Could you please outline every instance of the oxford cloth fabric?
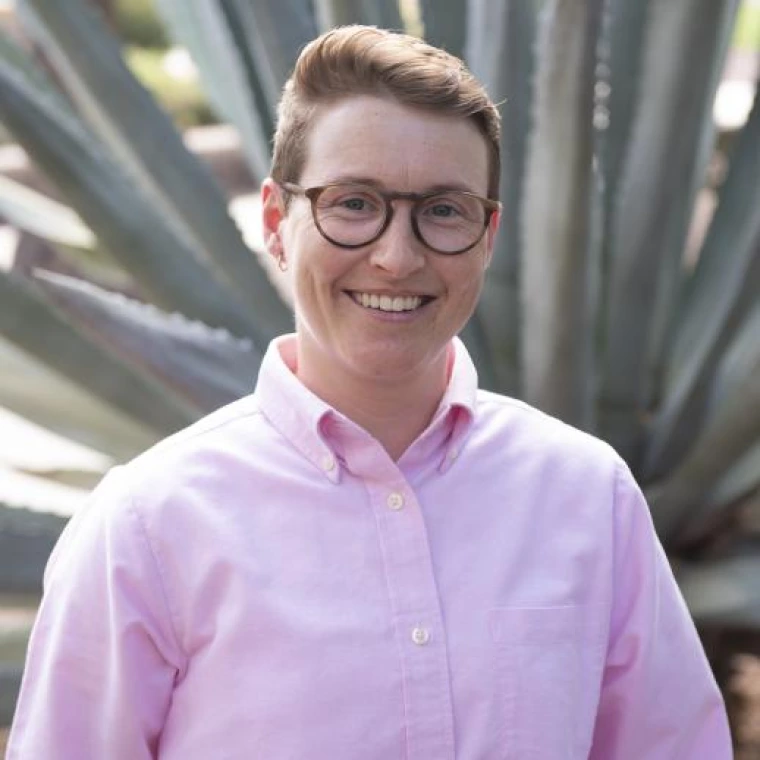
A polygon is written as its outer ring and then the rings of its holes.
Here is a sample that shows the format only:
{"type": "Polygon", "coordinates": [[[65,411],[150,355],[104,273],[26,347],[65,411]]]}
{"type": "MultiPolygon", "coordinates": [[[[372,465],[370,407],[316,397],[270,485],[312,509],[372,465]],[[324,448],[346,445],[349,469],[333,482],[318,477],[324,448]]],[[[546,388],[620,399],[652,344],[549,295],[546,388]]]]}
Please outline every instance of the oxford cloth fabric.
{"type": "Polygon", "coordinates": [[[723,705],[693,626],[653,531],[645,501],[627,469],[608,446],[516,401],[478,390],[475,370],[461,342],[451,344],[449,387],[430,426],[396,463],[372,437],[310,393],[294,376],[294,338],[289,335],[269,346],[255,391],[111,472],[67,527],[48,564],[43,601],[32,636],[22,689],[9,746],[9,760],[323,760],[727,760],[732,755],[723,705]]]}

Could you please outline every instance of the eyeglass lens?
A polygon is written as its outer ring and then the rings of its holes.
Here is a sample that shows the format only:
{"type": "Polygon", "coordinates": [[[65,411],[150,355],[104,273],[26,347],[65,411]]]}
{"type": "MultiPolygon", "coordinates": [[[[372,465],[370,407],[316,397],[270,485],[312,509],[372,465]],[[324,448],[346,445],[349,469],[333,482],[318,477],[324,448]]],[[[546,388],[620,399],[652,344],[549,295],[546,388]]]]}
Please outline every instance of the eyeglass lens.
{"type": "MultiPolygon", "coordinates": [[[[385,224],[387,212],[386,199],[371,187],[353,184],[328,186],[319,195],[314,205],[314,211],[317,223],[325,235],[339,245],[358,246],[369,242],[375,238],[385,224]]],[[[458,252],[473,245],[483,235],[486,211],[479,199],[457,191],[445,191],[418,202],[415,207],[416,222],[420,235],[428,246],[440,252],[458,252]]]]}

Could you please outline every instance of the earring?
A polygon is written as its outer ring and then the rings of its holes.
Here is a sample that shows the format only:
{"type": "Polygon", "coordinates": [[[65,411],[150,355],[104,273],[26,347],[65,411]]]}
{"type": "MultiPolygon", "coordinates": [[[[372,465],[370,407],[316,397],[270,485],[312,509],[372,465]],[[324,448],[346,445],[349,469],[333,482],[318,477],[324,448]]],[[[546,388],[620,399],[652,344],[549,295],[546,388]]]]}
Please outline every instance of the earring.
{"type": "Polygon", "coordinates": [[[269,247],[271,252],[276,255],[277,265],[280,271],[283,272],[287,271],[287,262],[285,258],[285,254],[279,238],[275,233],[269,238],[269,247]]]}

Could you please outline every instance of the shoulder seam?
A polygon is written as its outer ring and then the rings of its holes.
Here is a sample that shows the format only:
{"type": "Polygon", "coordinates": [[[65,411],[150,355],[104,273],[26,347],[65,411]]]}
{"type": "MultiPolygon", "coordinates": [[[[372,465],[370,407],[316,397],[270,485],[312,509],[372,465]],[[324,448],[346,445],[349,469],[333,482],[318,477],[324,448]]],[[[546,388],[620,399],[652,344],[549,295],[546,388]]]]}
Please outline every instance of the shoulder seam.
{"type": "Polygon", "coordinates": [[[154,566],[159,585],[160,591],[168,617],[170,633],[177,651],[185,661],[181,667],[186,667],[187,656],[180,644],[178,633],[178,617],[172,605],[166,586],[163,566],[149,536],[148,531],[140,511],[137,507],[131,488],[127,487],[126,500],[128,509],[137,524],[138,531],[146,547],[154,566]]]}

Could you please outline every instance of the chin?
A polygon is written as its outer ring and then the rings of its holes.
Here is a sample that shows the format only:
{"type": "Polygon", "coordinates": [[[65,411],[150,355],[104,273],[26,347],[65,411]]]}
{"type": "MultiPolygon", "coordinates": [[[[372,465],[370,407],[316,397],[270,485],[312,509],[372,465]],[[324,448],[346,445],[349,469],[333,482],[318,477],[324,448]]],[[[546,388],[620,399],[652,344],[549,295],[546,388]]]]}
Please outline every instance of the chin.
{"type": "Polygon", "coordinates": [[[363,350],[351,353],[350,363],[356,373],[362,375],[376,379],[382,379],[391,380],[406,376],[420,370],[424,371],[425,357],[421,351],[415,351],[409,347],[399,348],[378,348],[374,350],[363,350]]]}

